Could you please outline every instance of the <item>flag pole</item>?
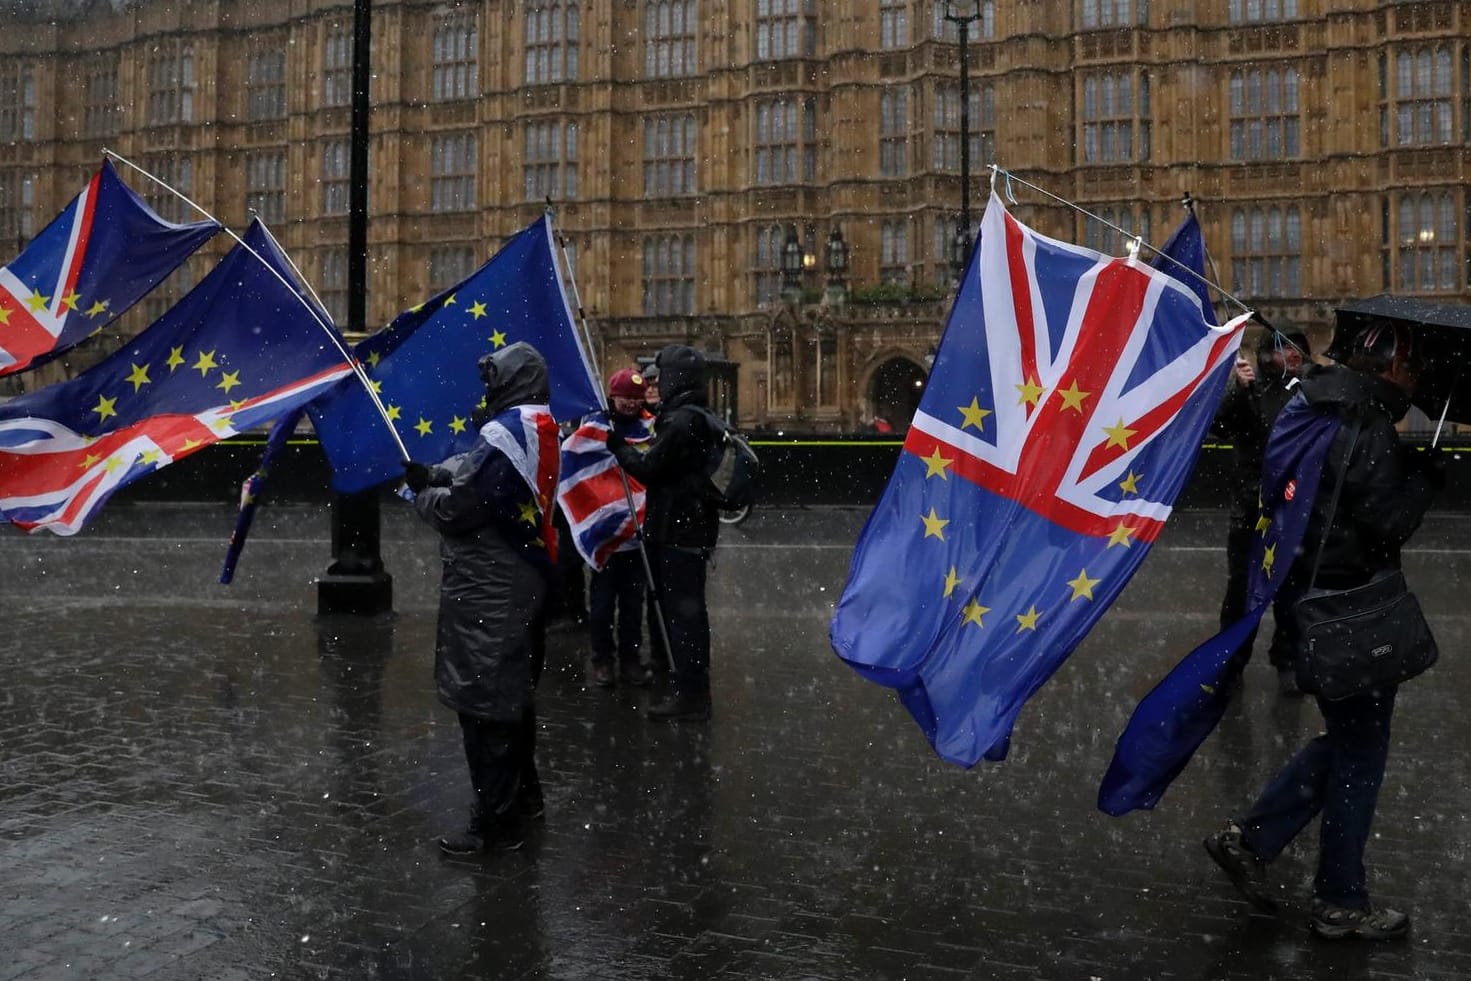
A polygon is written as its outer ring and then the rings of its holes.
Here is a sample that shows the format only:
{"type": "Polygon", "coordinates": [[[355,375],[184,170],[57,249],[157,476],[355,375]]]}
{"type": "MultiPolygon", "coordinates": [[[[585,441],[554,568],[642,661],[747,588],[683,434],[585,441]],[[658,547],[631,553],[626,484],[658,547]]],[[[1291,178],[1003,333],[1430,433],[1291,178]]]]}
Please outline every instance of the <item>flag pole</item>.
{"type": "MultiPolygon", "coordinates": [[[[672,673],[674,664],[669,634],[647,550],[643,525],[639,519],[627,473],[619,463],[617,468],[621,481],[627,507],[634,525],[649,598],[655,612],[655,621],[659,627],[665,658],[672,673]]],[[[562,267],[571,286],[580,335],[579,342],[583,347],[585,360],[591,362],[591,338],[580,296],[570,264],[567,260],[565,237],[557,229],[555,238],[562,253],[562,267]]],[[[602,371],[600,363],[597,367],[598,376],[595,388],[604,411],[609,417],[610,433],[612,421],[602,377],[602,371]]],[[[549,222],[555,213],[549,196],[546,211],[549,222]]],[[[614,454],[614,463],[619,462],[614,454]]]]}
{"type": "MultiPolygon", "coordinates": [[[[412,459],[391,421],[385,408],[358,360],[345,345],[337,332],[312,305],[302,298],[293,285],[235,232],[222,223],[196,202],[160,178],[105,146],[102,152],[126,165],[175,195],[195,210],[216,224],[240,246],[265,266],[298,300],[340,353],[366,391],[405,460],[412,459]]],[[[301,275],[298,268],[265,223],[261,220],[261,226],[297,274],[301,275]]],[[[319,305],[320,300],[302,276],[301,284],[319,305]]]]}

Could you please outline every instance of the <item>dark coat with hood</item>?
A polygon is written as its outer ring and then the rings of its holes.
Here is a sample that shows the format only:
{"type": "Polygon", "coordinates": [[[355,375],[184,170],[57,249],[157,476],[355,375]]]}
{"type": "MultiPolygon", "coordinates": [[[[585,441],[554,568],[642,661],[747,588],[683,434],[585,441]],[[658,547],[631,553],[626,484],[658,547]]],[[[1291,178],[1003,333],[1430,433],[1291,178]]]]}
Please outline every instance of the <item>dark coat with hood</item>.
{"type": "MultiPolygon", "coordinates": [[[[537,529],[521,519],[522,507],[536,497],[504,453],[481,438],[471,450],[449,458],[430,470],[430,484],[414,500],[416,511],[440,533],[443,567],[436,645],[435,678],[440,700],[460,714],[502,722],[518,722],[530,698],[533,627],[546,600],[551,562],[537,529]]],[[[548,404],[549,387],[546,363],[532,346],[519,342],[494,353],[488,366],[487,403],[483,414],[493,419],[522,404],[548,404]]]]}
{"type": "Polygon", "coordinates": [[[645,530],[650,542],[675,547],[710,549],[715,547],[720,526],[706,467],[719,436],[708,417],[704,356],[688,346],[672,345],[663,348],[656,357],[661,401],[652,439],[642,451],[622,443],[611,444],[621,466],[648,489],[645,530]]]}
{"type": "Polygon", "coordinates": [[[1231,442],[1234,452],[1230,475],[1231,515],[1234,522],[1254,525],[1258,515],[1263,458],[1267,440],[1277,417],[1296,392],[1296,386],[1289,387],[1292,375],[1278,378],[1262,378],[1245,385],[1233,382],[1223,399],[1212,426],[1212,435],[1231,442]]]}
{"type": "Polygon", "coordinates": [[[1409,410],[1409,397],[1400,387],[1382,377],[1342,367],[1312,367],[1304,373],[1300,387],[1301,395],[1311,407],[1337,415],[1345,421],[1327,452],[1323,475],[1293,574],[1298,590],[1307,586],[1331,504],[1335,482],[1345,473],[1343,486],[1331,529],[1326,540],[1316,585],[1325,588],[1347,588],[1365,583],[1377,572],[1400,568],[1402,546],[1418,528],[1435,494],[1435,482],[1426,470],[1427,454],[1409,452],[1402,446],[1394,426],[1409,410]],[[1361,423],[1356,442],[1351,443],[1353,421],[1361,423]]]}

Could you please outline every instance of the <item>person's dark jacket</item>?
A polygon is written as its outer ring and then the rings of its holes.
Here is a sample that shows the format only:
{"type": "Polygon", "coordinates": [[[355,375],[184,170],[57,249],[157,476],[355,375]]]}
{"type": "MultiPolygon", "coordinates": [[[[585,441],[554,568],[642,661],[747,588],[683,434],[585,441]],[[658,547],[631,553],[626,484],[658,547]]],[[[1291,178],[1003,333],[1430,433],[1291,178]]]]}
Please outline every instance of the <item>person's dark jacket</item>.
{"type": "Polygon", "coordinates": [[[1258,379],[1247,385],[1232,384],[1223,399],[1212,426],[1212,436],[1231,442],[1234,451],[1230,475],[1231,517],[1234,522],[1254,525],[1258,517],[1261,473],[1266,443],[1276,419],[1296,391],[1288,386],[1291,376],[1273,379],[1258,379]]]}
{"type": "MultiPolygon", "coordinates": [[[[430,468],[430,484],[414,500],[415,511],[440,533],[443,567],[436,643],[435,680],[440,699],[458,713],[507,723],[519,720],[531,692],[532,625],[546,598],[550,561],[537,523],[525,521],[524,508],[536,498],[504,453],[481,439],[474,448],[430,468]]],[[[517,343],[495,354],[496,376],[485,406],[492,420],[523,404],[547,404],[549,393],[546,364],[531,346],[517,343]]],[[[519,425],[519,413],[502,417],[519,425]]]]}
{"type": "Polygon", "coordinates": [[[1326,455],[1323,475],[1293,575],[1300,589],[1307,585],[1332,501],[1334,485],[1344,471],[1347,453],[1347,469],[1332,526],[1325,543],[1316,585],[1323,588],[1347,588],[1368,582],[1376,572],[1400,568],[1401,548],[1419,526],[1433,498],[1438,482],[1432,472],[1433,457],[1404,448],[1394,427],[1409,409],[1409,397],[1401,388],[1384,378],[1342,367],[1313,367],[1303,374],[1300,393],[1310,406],[1339,416],[1344,421],[1326,455]],[[1356,420],[1360,423],[1356,441],[1352,429],[1356,420]]]}
{"type": "Polygon", "coordinates": [[[670,345],[661,350],[657,358],[661,401],[652,439],[640,450],[618,440],[609,443],[621,466],[648,489],[645,531],[651,542],[670,546],[707,549],[715,547],[719,528],[718,513],[705,467],[718,438],[703,408],[707,400],[704,356],[683,345],[670,345]]]}

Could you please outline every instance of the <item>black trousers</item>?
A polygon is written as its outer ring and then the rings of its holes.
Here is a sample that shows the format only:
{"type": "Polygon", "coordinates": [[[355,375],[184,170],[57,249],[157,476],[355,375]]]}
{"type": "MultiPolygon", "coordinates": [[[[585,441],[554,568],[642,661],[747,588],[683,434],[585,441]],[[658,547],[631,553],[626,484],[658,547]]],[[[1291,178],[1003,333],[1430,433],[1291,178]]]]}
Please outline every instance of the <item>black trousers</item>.
{"type": "MultiPolygon", "coordinates": [[[[1247,523],[1233,517],[1227,540],[1227,586],[1220,613],[1220,624],[1223,629],[1242,618],[1247,612],[1251,554],[1257,537],[1254,519],[1247,523]]],[[[1284,588],[1273,601],[1274,630],[1269,650],[1269,660],[1274,669],[1292,668],[1296,655],[1296,635],[1291,606],[1292,594],[1284,588]]],[[[1257,633],[1254,629],[1232,657],[1242,664],[1250,658],[1257,633]]]]}
{"type": "Polygon", "coordinates": [[[595,572],[591,577],[589,623],[592,660],[596,663],[612,665],[615,657],[625,666],[638,666],[643,627],[642,609],[645,589],[642,558],[636,550],[614,553],[603,570],[595,572]]]}
{"type": "Polygon", "coordinates": [[[648,546],[656,587],[669,636],[674,688],[679,696],[708,701],[710,693],[710,630],[705,596],[708,550],[661,545],[648,546]]]}

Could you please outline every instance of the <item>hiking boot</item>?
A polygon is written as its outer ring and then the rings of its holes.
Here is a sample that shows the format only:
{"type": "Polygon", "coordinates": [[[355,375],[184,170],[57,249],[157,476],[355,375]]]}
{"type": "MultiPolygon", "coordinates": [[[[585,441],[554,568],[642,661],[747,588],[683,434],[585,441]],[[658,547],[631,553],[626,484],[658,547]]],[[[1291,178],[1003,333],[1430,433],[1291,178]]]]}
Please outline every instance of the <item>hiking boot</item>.
{"type": "Polygon", "coordinates": [[[496,828],[493,832],[487,829],[478,809],[472,809],[469,822],[465,830],[441,836],[438,840],[438,847],[447,854],[459,856],[480,854],[497,851],[510,851],[522,848],[523,840],[519,831],[509,827],[496,828]]]}
{"type": "Polygon", "coordinates": [[[661,721],[675,721],[679,720],[700,721],[707,720],[710,715],[709,701],[676,694],[651,705],[647,711],[647,717],[652,720],[661,721]]]}
{"type": "Polygon", "coordinates": [[[1297,683],[1294,669],[1287,667],[1277,669],[1278,685],[1278,695],[1293,697],[1302,695],[1302,693],[1297,683]]]}
{"type": "Polygon", "coordinates": [[[594,663],[592,669],[592,677],[594,685],[601,688],[611,688],[615,686],[615,674],[611,665],[603,663],[594,663]]]}
{"type": "Polygon", "coordinates": [[[1227,823],[1223,830],[1207,837],[1203,844],[1208,853],[1228,876],[1241,895],[1260,911],[1274,914],[1278,908],[1277,902],[1267,893],[1266,876],[1266,863],[1253,852],[1244,841],[1240,825],[1233,821],[1227,823]]]}
{"type": "Polygon", "coordinates": [[[1410,918],[1406,913],[1386,908],[1371,908],[1363,910],[1335,906],[1315,899],[1309,928],[1315,936],[1327,940],[1357,939],[1375,941],[1402,940],[1409,934],[1410,918]]]}

